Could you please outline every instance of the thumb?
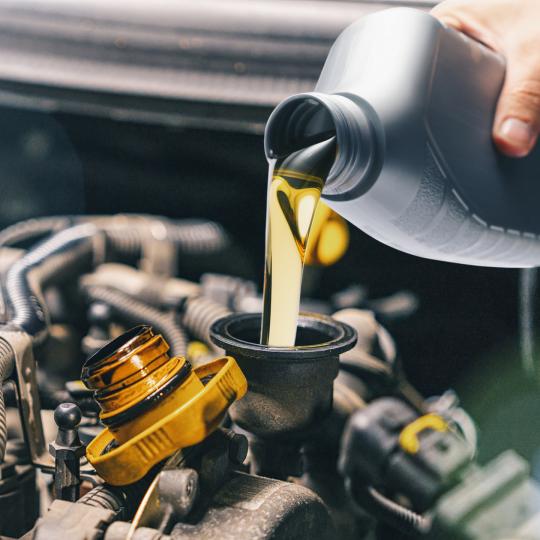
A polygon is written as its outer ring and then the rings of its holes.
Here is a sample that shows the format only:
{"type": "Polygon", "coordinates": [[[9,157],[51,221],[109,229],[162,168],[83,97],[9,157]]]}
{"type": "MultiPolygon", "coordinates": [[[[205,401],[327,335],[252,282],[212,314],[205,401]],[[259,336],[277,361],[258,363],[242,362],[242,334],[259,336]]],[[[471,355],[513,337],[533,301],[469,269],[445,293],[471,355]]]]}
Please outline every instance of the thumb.
{"type": "Polygon", "coordinates": [[[517,69],[509,58],[506,82],[498,102],[493,131],[493,137],[497,145],[502,152],[512,157],[522,157],[527,155],[535,145],[540,131],[540,79],[537,66],[531,68],[523,65],[517,69]]]}

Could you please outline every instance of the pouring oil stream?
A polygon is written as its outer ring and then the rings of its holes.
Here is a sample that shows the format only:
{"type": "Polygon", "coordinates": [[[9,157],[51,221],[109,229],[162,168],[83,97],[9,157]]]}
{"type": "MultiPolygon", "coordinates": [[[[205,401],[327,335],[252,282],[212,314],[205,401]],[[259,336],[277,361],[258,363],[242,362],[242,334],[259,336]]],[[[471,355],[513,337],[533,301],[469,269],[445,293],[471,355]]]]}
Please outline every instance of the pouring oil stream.
{"type": "Polygon", "coordinates": [[[285,347],[294,346],[300,302],[302,275],[312,221],[320,199],[322,190],[335,158],[336,148],[335,136],[301,149],[286,156],[270,162],[267,202],[266,251],[263,296],[263,309],[261,335],[261,343],[268,345],[285,347]]]}

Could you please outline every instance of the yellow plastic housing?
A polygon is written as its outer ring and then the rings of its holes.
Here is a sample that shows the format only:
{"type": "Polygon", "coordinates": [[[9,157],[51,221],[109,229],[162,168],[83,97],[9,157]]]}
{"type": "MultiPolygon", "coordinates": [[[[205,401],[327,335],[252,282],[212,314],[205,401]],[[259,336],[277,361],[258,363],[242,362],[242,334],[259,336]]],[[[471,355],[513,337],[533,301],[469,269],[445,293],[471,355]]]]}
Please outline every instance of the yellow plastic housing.
{"type": "Polygon", "coordinates": [[[310,237],[306,249],[305,264],[313,266],[331,266],[340,260],[345,254],[349,245],[349,230],[347,222],[340,216],[327,206],[324,202],[320,201],[317,206],[310,229],[310,237]]]}
{"type": "Polygon", "coordinates": [[[95,390],[95,397],[102,407],[101,420],[108,425],[87,447],[87,458],[104,480],[113,485],[124,485],[132,483],[143,477],[152,467],[179,449],[199,443],[218,427],[230,405],[247,392],[247,381],[234,359],[230,357],[220,358],[193,370],[183,357],[168,357],[168,346],[162,336],[155,336],[149,327],[139,327],[126,334],[130,339],[120,341],[118,349],[115,349],[116,341],[89,360],[83,369],[82,378],[87,386],[95,390]]]}
{"type": "Polygon", "coordinates": [[[430,413],[420,417],[405,427],[401,432],[399,438],[399,444],[404,451],[410,454],[416,454],[420,449],[420,445],[419,434],[426,430],[431,430],[443,432],[448,430],[448,425],[442,417],[434,413],[430,413]]]}

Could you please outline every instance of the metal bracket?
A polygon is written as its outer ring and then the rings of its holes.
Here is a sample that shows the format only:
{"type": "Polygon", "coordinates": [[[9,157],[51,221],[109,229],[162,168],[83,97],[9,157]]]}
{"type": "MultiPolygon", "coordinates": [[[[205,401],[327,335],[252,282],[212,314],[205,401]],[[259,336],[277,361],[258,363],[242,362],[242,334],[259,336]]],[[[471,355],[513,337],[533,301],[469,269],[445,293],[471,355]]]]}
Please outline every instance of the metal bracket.
{"type": "Polygon", "coordinates": [[[33,464],[43,470],[54,472],[54,463],[48,452],[41,415],[41,407],[37,381],[37,365],[34,357],[31,337],[24,332],[14,330],[10,331],[2,330],[0,334],[0,338],[6,341],[14,352],[18,406],[24,436],[30,454],[30,458],[33,464]]]}
{"type": "Polygon", "coordinates": [[[164,278],[169,278],[175,275],[175,271],[177,266],[177,252],[175,244],[167,236],[167,229],[165,224],[158,220],[147,219],[148,224],[147,233],[142,244],[140,267],[144,272],[164,278]]]}

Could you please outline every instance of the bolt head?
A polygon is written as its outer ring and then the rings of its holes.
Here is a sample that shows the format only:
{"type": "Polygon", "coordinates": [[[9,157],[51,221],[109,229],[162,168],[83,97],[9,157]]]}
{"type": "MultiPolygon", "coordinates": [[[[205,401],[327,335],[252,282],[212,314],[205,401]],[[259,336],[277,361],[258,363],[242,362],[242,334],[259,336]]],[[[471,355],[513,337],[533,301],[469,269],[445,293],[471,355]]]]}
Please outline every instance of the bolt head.
{"type": "Polygon", "coordinates": [[[80,445],[71,447],[67,447],[59,444],[55,442],[51,442],[49,445],[49,453],[54,459],[68,460],[81,459],[85,454],[86,448],[84,445],[80,445]]]}
{"type": "Polygon", "coordinates": [[[80,424],[82,416],[80,408],[75,403],[62,403],[55,409],[54,416],[55,422],[60,429],[69,430],[76,429],[80,424]]]}

